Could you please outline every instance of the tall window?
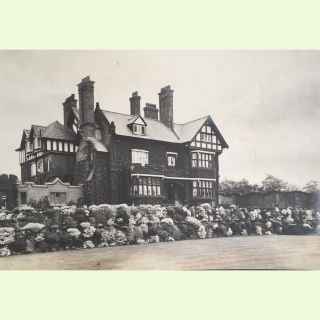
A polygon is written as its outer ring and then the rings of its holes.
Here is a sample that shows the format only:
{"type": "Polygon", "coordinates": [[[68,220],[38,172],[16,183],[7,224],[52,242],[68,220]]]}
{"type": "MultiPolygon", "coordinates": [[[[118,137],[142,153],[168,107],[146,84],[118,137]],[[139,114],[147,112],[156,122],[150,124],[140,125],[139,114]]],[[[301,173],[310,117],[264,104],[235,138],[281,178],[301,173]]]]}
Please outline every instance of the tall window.
{"type": "Polygon", "coordinates": [[[47,150],[50,151],[51,149],[51,141],[49,140],[46,141],[47,145],[47,150]]]}
{"type": "Polygon", "coordinates": [[[44,166],[43,159],[40,159],[37,163],[37,171],[41,173],[45,172],[44,171],[44,166]]]}
{"type": "Polygon", "coordinates": [[[50,160],[48,157],[46,160],[46,172],[49,172],[50,170],[50,160]]]}
{"type": "Polygon", "coordinates": [[[145,150],[132,149],[131,151],[132,153],[132,163],[135,164],[140,164],[143,166],[145,166],[147,164],[149,164],[149,152],[145,150]]]}
{"type": "Polygon", "coordinates": [[[66,142],[64,142],[64,152],[68,152],[68,143],[66,142]]]}
{"type": "Polygon", "coordinates": [[[27,154],[29,152],[31,152],[31,145],[29,141],[27,141],[26,144],[26,150],[27,154]]]}
{"type": "Polygon", "coordinates": [[[102,139],[102,134],[100,129],[96,129],[95,132],[95,136],[97,140],[101,141],[102,139]]]}
{"type": "Polygon", "coordinates": [[[61,142],[58,143],[59,150],[60,152],[63,151],[63,143],[61,142]]]}
{"type": "Polygon", "coordinates": [[[167,163],[169,167],[175,167],[176,165],[176,159],[177,155],[176,153],[172,153],[168,152],[167,155],[167,163]]]}
{"type": "Polygon", "coordinates": [[[201,152],[193,152],[192,155],[192,167],[195,168],[209,168],[209,169],[213,168],[213,154],[209,153],[201,152]]]}
{"type": "Polygon", "coordinates": [[[53,141],[53,149],[52,147],[53,151],[55,151],[57,150],[57,142],[55,141],[53,141]]]}
{"type": "Polygon", "coordinates": [[[36,176],[36,164],[33,162],[31,165],[31,174],[32,178],[34,176],[36,176]]]}
{"type": "Polygon", "coordinates": [[[160,182],[161,182],[160,178],[156,177],[133,177],[131,187],[131,195],[133,196],[154,197],[158,197],[161,195],[161,191],[160,182]]]}
{"type": "Polygon", "coordinates": [[[195,198],[212,199],[213,197],[213,182],[211,181],[203,180],[199,180],[197,181],[193,181],[193,197],[195,198]]]}

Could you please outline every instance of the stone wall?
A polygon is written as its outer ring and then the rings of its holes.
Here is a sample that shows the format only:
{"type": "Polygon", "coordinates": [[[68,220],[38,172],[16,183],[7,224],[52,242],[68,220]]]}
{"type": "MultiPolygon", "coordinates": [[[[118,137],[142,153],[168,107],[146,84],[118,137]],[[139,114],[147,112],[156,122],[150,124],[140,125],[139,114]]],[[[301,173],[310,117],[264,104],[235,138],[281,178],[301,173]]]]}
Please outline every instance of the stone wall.
{"type": "Polygon", "coordinates": [[[50,205],[54,205],[57,203],[52,203],[50,195],[52,193],[66,193],[66,197],[64,205],[70,202],[77,203],[79,199],[83,198],[82,186],[74,186],[67,183],[63,183],[60,179],[56,178],[53,182],[49,183],[45,183],[44,185],[38,185],[32,182],[27,182],[23,184],[17,184],[18,197],[17,198],[18,205],[24,204],[23,197],[23,193],[25,193],[25,204],[32,202],[38,202],[44,198],[47,197],[50,202],[50,205]]]}

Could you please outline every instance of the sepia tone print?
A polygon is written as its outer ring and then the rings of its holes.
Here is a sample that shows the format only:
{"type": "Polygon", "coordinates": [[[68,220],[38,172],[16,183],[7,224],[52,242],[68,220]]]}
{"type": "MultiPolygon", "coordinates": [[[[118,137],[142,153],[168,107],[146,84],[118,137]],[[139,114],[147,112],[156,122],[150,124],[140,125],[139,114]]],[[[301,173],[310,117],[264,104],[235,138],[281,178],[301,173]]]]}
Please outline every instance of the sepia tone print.
{"type": "Polygon", "coordinates": [[[0,51],[0,62],[3,72],[0,76],[1,92],[1,131],[4,135],[0,182],[0,269],[132,269],[149,270],[274,269],[319,269],[320,263],[318,256],[320,223],[319,171],[317,167],[320,157],[316,143],[319,139],[319,119],[320,52],[316,51],[186,51],[0,51]]]}

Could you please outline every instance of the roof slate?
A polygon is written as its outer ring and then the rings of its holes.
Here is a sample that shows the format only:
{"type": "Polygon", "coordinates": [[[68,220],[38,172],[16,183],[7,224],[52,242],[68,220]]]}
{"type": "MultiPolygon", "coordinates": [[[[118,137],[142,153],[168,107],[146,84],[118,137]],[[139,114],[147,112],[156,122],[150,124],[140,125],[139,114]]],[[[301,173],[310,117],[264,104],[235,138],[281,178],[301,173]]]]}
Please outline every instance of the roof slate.
{"type": "Polygon", "coordinates": [[[143,118],[146,124],[146,128],[145,135],[137,135],[132,132],[128,126],[130,124],[136,120],[137,116],[136,116],[114,112],[106,110],[101,110],[109,123],[114,122],[116,129],[116,134],[124,136],[137,137],[142,139],[146,139],[169,142],[174,143],[185,143],[191,141],[207,120],[209,120],[213,125],[216,131],[216,133],[221,142],[224,148],[228,146],[220,132],[210,116],[205,116],[198,119],[181,124],[174,123],[174,127],[173,130],[168,127],[158,120],[147,118],[143,118]]]}
{"type": "Polygon", "coordinates": [[[128,124],[132,123],[132,115],[118,113],[105,110],[102,110],[103,114],[109,122],[109,123],[114,122],[116,127],[116,134],[125,136],[134,137],[138,137],[142,139],[158,140],[163,141],[175,143],[179,143],[180,141],[176,134],[172,130],[165,126],[162,122],[155,120],[147,118],[143,118],[146,124],[146,130],[145,135],[138,135],[133,133],[128,126],[128,124]]]}
{"type": "Polygon", "coordinates": [[[76,139],[76,135],[71,129],[67,128],[57,121],[54,122],[47,126],[42,135],[42,137],[54,139],[64,140],[71,141],[75,141],[76,139]]]}

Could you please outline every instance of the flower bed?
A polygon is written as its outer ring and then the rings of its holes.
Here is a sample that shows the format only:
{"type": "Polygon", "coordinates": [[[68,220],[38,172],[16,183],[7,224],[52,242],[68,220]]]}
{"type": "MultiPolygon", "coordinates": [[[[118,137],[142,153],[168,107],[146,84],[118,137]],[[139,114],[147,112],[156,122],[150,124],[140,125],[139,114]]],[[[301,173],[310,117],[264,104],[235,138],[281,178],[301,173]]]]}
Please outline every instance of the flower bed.
{"type": "Polygon", "coordinates": [[[227,208],[213,208],[208,204],[197,206],[188,207],[175,206],[163,207],[159,205],[152,205],[129,206],[125,204],[115,205],[102,204],[79,208],[72,206],[68,206],[40,211],[30,207],[23,207],[17,208],[11,212],[7,211],[0,212],[0,256],[6,256],[17,254],[84,248],[106,247],[135,244],[143,244],[190,239],[201,239],[219,237],[282,234],[304,234],[317,232],[320,219],[320,213],[315,211],[288,208],[283,209],[262,210],[258,209],[250,210],[238,208],[234,206],[227,208]]]}

